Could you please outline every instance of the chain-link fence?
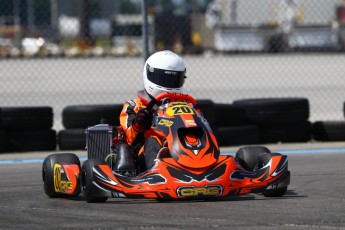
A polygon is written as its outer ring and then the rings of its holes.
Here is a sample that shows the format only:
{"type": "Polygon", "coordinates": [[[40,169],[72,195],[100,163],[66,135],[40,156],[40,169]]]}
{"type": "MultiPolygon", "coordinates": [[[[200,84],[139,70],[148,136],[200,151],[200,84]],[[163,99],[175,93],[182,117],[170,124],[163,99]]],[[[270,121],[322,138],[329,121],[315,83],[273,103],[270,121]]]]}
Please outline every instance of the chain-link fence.
{"type": "MultiPolygon", "coordinates": [[[[229,103],[237,99],[271,97],[304,97],[309,99],[311,111],[310,120],[343,120],[345,58],[344,54],[345,34],[345,6],[343,1],[333,0],[266,0],[262,1],[244,0],[177,0],[165,1],[161,0],[151,1],[147,0],[148,22],[148,45],[150,53],[168,48],[182,55],[187,65],[187,78],[184,91],[191,94],[196,98],[209,98],[216,102],[229,103]]],[[[1,0],[0,9],[0,106],[51,105],[54,109],[56,130],[61,128],[61,111],[66,105],[120,103],[136,97],[136,92],[143,87],[142,80],[143,55],[142,20],[142,1],[138,0],[76,0],[72,1],[54,0],[1,0]]]]}

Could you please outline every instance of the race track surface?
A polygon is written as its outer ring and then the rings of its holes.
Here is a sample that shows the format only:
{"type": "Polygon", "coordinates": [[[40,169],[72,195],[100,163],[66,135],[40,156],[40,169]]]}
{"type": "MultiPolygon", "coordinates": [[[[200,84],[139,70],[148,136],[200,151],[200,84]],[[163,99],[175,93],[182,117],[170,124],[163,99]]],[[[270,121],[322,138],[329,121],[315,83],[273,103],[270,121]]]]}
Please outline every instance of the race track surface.
{"type": "MultiPolygon", "coordinates": [[[[119,198],[111,198],[106,203],[96,204],[88,204],[80,197],[67,199],[63,198],[49,198],[44,194],[41,176],[41,158],[48,154],[34,154],[0,155],[0,229],[152,229],[283,229],[345,229],[345,201],[344,197],[345,185],[345,148],[311,148],[307,150],[285,150],[289,158],[289,169],[291,173],[291,183],[285,196],[281,198],[266,198],[262,195],[254,194],[235,196],[223,200],[159,202],[154,200],[142,200],[119,198]],[[13,161],[14,156],[19,159],[13,161]]],[[[271,150],[278,150],[280,146],[271,148],[271,150]]],[[[222,152],[233,150],[226,149],[222,152]]]]}

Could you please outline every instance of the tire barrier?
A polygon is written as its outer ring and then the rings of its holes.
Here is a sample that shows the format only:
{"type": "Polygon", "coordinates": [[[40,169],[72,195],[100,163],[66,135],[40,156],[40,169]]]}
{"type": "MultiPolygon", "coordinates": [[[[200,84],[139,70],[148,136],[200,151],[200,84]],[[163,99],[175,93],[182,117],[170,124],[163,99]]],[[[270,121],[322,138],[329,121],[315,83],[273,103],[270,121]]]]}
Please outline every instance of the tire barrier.
{"type": "Polygon", "coordinates": [[[0,107],[0,127],[4,128],[13,129],[50,129],[53,124],[53,111],[52,107],[45,106],[43,107],[0,107]]]}
{"type": "Polygon", "coordinates": [[[249,144],[255,144],[260,143],[260,131],[258,126],[250,124],[245,114],[245,110],[243,107],[232,104],[216,103],[215,106],[215,120],[212,124],[212,128],[216,134],[217,139],[220,146],[242,145],[249,144]]]}
{"type": "Polygon", "coordinates": [[[196,108],[201,110],[201,111],[203,115],[209,123],[214,123],[216,119],[215,106],[214,102],[212,100],[206,99],[200,99],[196,100],[197,104],[196,108]]]}
{"type": "Polygon", "coordinates": [[[312,134],[311,123],[308,121],[300,121],[302,122],[273,124],[259,125],[260,129],[260,134],[262,143],[276,143],[280,142],[284,143],[301,142],[307,142],[311,140],[312,134]]]}
{"type": "Polygon", "coordinates": [[[345,121],[318,121],[313,124],[313,136],[315,140],[320,141],[344,141],[345,139],[345,121]]]}
{"type": "Polygon", "coordinates": [[[12,152],[38,151],[49,150],[56,150],[56,130],[12,130],[7,133],[8,135],[7,151],[12,152]]]}
{"type": "Polygon", "coordinates": [[[6,132],[5,130],[0,128],[0,153],[5,152],[6,152],[6,147],[7,139],[6,141],[7,135],[6,137],[6,132]]]}
{"type": "Polygon", "coordinates": [[[308,120],[309,118],[309,101],[305,98],[289,98],[265,98],[249,99],[235,100],[233,103],[234,106],[244,109],[245,116],[249,124],[258,126],[260,131],[260,137],[261,143],[295,142],[306,142],[312,139],[311,124],[308,120]]]}
{"type": "Polygon", "coordinates": [[[58,141],[59,149],[62,150],[81,150],[85,149],[86,146],[85,129],[68,129],[64,130],[60,130],[58,134],[58,141]]]}
{"type": "MultiPolygon", "coordinates": [[[[345,141],[345,121],[317,121],[312,124],[309,120],[309,103],[307,98],[292,98],[267,98],[234,100],[232,104],[220,103],[215,103],[211,100],[205,99],[196,100],[200,109],[207,120],[216,136],[220,146],[227,146],[274,143],[283,142],[307,142],[311,140],[320,141],[345,141]]],[[[75,105],[64,107],[62,114],[62,121],[65,129],[58,131],[52,130],[53,120],[53,108],[48,106],[34,107],[0,107],[0,152],[13,152],[32,151],[55,150],[57,146],[62,150],[84,150],[86,145],[85,140],[85,128],[104,122],[114,126],[119,126],[119,117],[123,104],[108,105],[75,105]]],[[[345,101],[342,108],[345,118],[345,101]]]]}
{"type": "Polygon", "coordinates": [[[119,126],[119,116],[123,107],[123,104],[109,104],[107,105],[74,105],[65,107],[62,112],[62,122],[65,128],[68,129],[78,128],[82,128],[86,129],[88,126],[92,126],[101,123],[107,123],[114,126],[119,126]]]}
{"type": "Polygon", "coordinates": [[[258,126],[253,125],[249,125],[247,126],[243,126],[223,127],[219,127],[218,130],[219,136],[218,141],[220,146],[242,145],[253,144],[257,144],[261,143],[260,136],[260,130],[258,126]]]}
{"type": "Polygon", "coordinates": [[[0,107],[0,152],[18,152],[31,151],[54,150],[56,149],[56,131],[52,130],[53,122],[53,111],[52,107],[46,106],[42,106],[40,107],[0,107]]]}
{"type": "Polygon", "coordinates": [[[247,125],[250,123],[249,122],[245,114],[245,109],[239,106],[237,106],[233,104],[223,104],[219,103],[221,104],[215,104],[215,120],[214,125],[218,127],[239,126],[247,125]]]}
{"type": "Polygon", "coordinates": [[[268,124],[275,123],[273,124],[286,123],[291,123],[304,121],[308,120],[309,116],[309,103],[308,99],[304,98],[264,98],[260,99],[249,99],[237,100],[232,103],[235,105],[244,108],[247,119],[252,123],[257,124],[268,124]]]}
{"type": "Polygon", "coordinates": [[[123,104],[106,104],[102,105],[73,105],[65,107],[62,112],[62,122],[65,129],[58,132],[58,145],[60,150],[84,150],[86,146],[85,137],[85,129],[90,126],[96,125],[102,123],[106,123],[112,126],[119,126],[120,124],[119,117],[123,107],[123,104]]]}

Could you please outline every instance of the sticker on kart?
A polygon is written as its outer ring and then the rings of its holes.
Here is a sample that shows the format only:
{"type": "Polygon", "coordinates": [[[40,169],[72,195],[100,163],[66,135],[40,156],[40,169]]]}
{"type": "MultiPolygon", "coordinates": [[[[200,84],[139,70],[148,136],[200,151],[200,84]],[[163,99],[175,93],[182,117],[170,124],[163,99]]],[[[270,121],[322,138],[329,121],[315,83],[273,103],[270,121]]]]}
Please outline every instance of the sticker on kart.
{"type": "Polygon", "coordinates": [[[62,180],[61,176],[63,172],[63,169],[61,165],[59,164],[55,164],[54,167],[54,186],[55,192],[63,192],[68,190],[72,190],[73,189],[73,185],[71,181],[68,181],[62,180]]]}
{"type": "Polygon", "coordinates": [[[167,109],[166,112],[169,116],[181,115],[186,114],[194,114],[194,111],[189,107],[185,105],[176,105],[174,106],[173,106],[167,109]]]}
{"type": "Polygon", "coordinates": [[[223,188],[219,185],[210,185],[212,186],[199,187],[191,186],[179,187],[177,190],[177,195],[180,197],[189,197],[208,196],[217,196],[222,194],[223,190],[223,188]]]}

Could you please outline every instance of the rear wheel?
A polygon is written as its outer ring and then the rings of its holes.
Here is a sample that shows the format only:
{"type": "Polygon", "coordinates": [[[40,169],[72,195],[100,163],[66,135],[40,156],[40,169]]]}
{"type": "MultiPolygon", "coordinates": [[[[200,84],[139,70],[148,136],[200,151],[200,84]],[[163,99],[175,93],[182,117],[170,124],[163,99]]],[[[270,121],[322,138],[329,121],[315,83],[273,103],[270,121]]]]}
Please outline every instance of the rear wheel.
{"type": "Polygon", "coordinates": [[[90,159],[88,160],[87,160],[83,163],[81,176],[82,194],[83,198],[89,203],[97,203],[104,202],[109,198],[107,197],[102,197],[96,196],[94,195],[92,190],[93,174],[93,167],[100,164],[105,164],[103,160],[97,159],[90,159]]]}
{"type": "MultiPolygon", "coordinates": [[[[53,154],[46,157],[43,163],[42,170],[42,177],[44,185],[44,190],[47,195],[52,198],[61,196],[63,194],[55,192],[54,175],[54,165],[57,163],[63,162],[69,164],[75,164],[79,166],[80,169],[80,163],[79,159],[75,154],[71,153],[62,153],[60,154],[53,154]]],[[[76,195],[80,193],[80,189],[78,192],[78,189],[75,195],[76,195]]]]}

